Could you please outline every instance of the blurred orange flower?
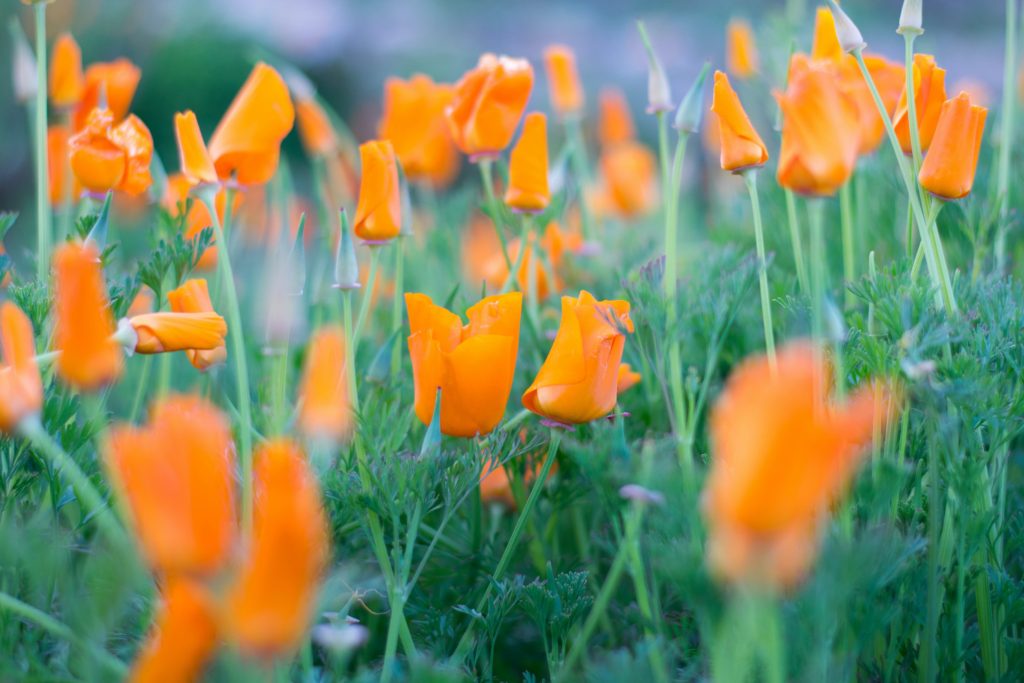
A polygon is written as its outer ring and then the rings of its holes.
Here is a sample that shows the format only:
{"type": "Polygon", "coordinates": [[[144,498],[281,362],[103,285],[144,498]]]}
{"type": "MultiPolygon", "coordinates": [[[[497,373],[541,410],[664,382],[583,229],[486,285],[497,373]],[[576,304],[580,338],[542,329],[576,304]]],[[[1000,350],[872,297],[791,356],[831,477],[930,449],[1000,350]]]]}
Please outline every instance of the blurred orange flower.
{"type": "Polygon", "coordinates": [[[70,132],[67,126],[61,125],[53,125],[48,128],[47,146],[49,181],[49,196],[51,205],[56,206],[62,203],[67,192],[69,199],[74,200],[81,192],[81,188],[77,178],[69,169],[69,143],[70,132]]]}
{"type": "Polygon", "coordinates": [[[577,70],[575,56],[572,50],[564,45],[552,45],[544,50],[545,69],[548,81],[550,99],[554,110],[563,118],[577,116],[582,112],[585,104],[583,90],[577,70]]]}
{"type": "MultiPolygon", "coordinates": [[[[173,217],[178,217],[186,204],[193,184],[181,172],[168,176],[163,204],[173,217]]],[[[210,213],[204,202],[194,197],[189,206],[183,238],[190,241],[205,229],[213,225],[210,213]]],[[[215,240],[212,236],[209,245],[204,251],[194,268],[201,271],[215,268],[217,261],[217,248],[215,240]]],[[[227,195],[226,188],[221,187],[215,197],[215,205],[219,220],[223,222],[225,214],[227,195]]],[[[237,212],[242,200],[242,193],[237,192],[233,194],[232,209],[233,214],[237,212]]]]}
{"type": "Polygon", "coordinates": [[[458,174],[460,158],[444,113],[454,96],[454,86],[447,84],[437,84],[426,75],[418,74],[407,80],[389,77],[385,83],[383,111],[378,130],[379,138],[391,141],[406,176],[410,181],[425,184],[437,189],[448,187],[458,174]]]}
{"type": "MultiPolygon", "coordinates": [[[[551,294],[560,292],[564,287],[562,274],[565,251],[574,252],[582,248],[582,237],[578,231],[563,231],[557,222],[552,221],[548,225],[539,243],[554,276],[554,282],[549,282],[548,270],[542,259],[534,259],[536,234],[531,232],[526,247],[527,251],[519,258],[522,242],[520,238],[513,239],[507,245],[509,260],[513,263],[521,261],[515,277],[519,291],[526,292],[529,285],[531,268],[536,270],[535,281],[537,299],[543,300],[551,294]]],[[[475,284],[484,281],[490,290],[501,291],[510,272],[492,225],[487,220],[472,223],[464,243],[463,257],[467,278],[475,284]]]]}
{"type": "Polygon", "coordinates": [[[43,402],[43,385],[35,357],[35,341],[31,322],[22,310],[9,300],[0,305],[0,347],[2,351],[2,365],[0,369],[0,431],[11,434],[26,417],[37,414],[41,411],[43,402]]]}
{"type": "Polygon", "coordinates": [[[614,88],[603,88],[599,97],[599,110],[598,135],[601,146],[607,148],[617,144],[632,141],[635,135],[635,130],[627,99],[620,89],[614,88]]]}
{"type": "Polygon", "coordinates": [[[617,381],[617,393],[620,394],[637,385],[642,381],[642,375],[638,372],[634,371],[628,363],[621,363],[618,370],[617,381]]]}
{"type": "Polygon", "coordinates": [[[391,142],[387,140],[375,140],[360,145],[361,177],[358,202],[354,220],[354,234],[365,241],[376,243],[387,241],[397,236],[401,229],[401,199],[395,152],[391,142]]]}
{"type": "Polygon", "coordinates": [[[963,198],[971,192],[976,170],[988,111],[983,107],[972,104],[970,96],[963,91],[959,95],[945,102],[942,108],[930,149],[924,160],[919,175],[919,182],[924,189],[943,199],[952,200],[963,198]]]}
{"type": "Polygon", "coordinates": [[[153,152],[153,141],[149,129],[136,116],[131,115],[115,125],[113,112],[109,109],[94,109],[89,115],[83,128],[69,139],[68,144],[71,168],[79,183],[86,189],[95,193],[105,193],[111,190],[123,191],[131,195],[139,195],[150,187],[152,180],[149,168],[153,152]]]}
{"type": "Polygon", "coordinates": [[[437,388],[441,389],[440,431],[450,436],[469,437],[490,433],[503,417],[511,390],[518,349],[522,303],[522,293],[514,292],[485,298],[467,310],[468,324],[464,325],[459,316],[435,304],[425,294],[407,293],[405,297],[410,329],[408,343],[413,369],[416,416],[425,424],[429,424],[435,409],[437,388]]]}
{"type": "Polygon", "coordinates": [[[741,19],[732,19],[727,26],[726,66],[730,74],[740,79],[750,79],[759,72],[759,60],[755,36],[749,23],[741,19]]]}
{"type": "Polygon", "coordinates": [[[515,212],[534,213],[542,211],[548,206],[551,197],[548,180],[548,155],[547,116],[539,112],[532,112],[526,116],[521,134],[510,155],[509,185],[504,198],[505,204],[515,212]]]}
{"type": "Polygon", "coordinates": [[[71,107],[79,101],[85,88],[85,80],[82,70],[82,61],[80,48],[70,33],[62,33],[55,42],[52,53],[49,77],[49,95],[51,103],[56,107],[62,108],[71,107]]]}
{"type": "Polygon", "coordinates": [[[100,106],[101,93],[105,96],[106,108],[112,112],[114,122],[119,122],[127,116],[132,101],[141,78],[141,70],[127,59],[121,58],[111,62],[94,63],[87,68],[84,75],[85,85],[72,116],[72,127],[75,133],[87,125],[87,120],[91,112],[100,106]]]}
{"type": "Polygon", "coordinates": [[[601,172],[600,183],[591,199],[597,213],[615,215],[624,219],[631,219],[649,213],[658,204],[657,163],[655,155],[649,148],[637,141],[629,141],[606,148],[599,159],[599,167],[601,172]]]}
{"type": "Polygon", "coordinates": [[[60,351],[56,364],[58,374],[66,382],[80,391],[92,391],[115,381],[122,371],[122,349],[114,338],[115,322],[107,300],[106,287],[101,270],[100,255],[94,243],[68,242],[57,247],[53,257],[55,322],[54,327],[54,349],[60,351]]]}
{"type": "Polygon", "coordinates": [[[204,668],[216,649],[218,637],[217,611],[213,598],[204,587],[188,579],[175,577],[169,579],[162,592],[161,604],[157,611],[151,633],[133,665],[128,679],[129,683],[177,683],[198,680],[204,668]]]}
{"type": "Polygon", "coordinates": [[[312,438],[339,441],[348,434],[352,423],[352,414],[349,399],[346,359],[345,335],[340,326],[329,326],[318,330],[310,339],[301,383],[298,393],[298,405],[297,425],[302,432],[312,438]]]}
{"type": "MultiPolygon", "coordinates": [[[[870,90],[854,58],[849,55],[844,55],[839,67],[844,90],[857,107],[859,124],[859,154],[864,155],[874,152],[885,138],[885,125],[870,90]]],[[[904,70],[903,66],[878,55],[864,54],[864,61],[874,81],[889,115],[893,114],[900,94],[903,90],[904,70]]]]}
{"type": "Polygon", "coordinates": [[[711,111],[718,117],[720,141],[720,163],[723,170],[736,172],[765,165],[769,157],[765,145],[750,121],[736,93],[733,89],[726,74],[716,70],[714,78],[713,100],[711,111]]]}
{"type": "Polygon", "coordinates": [[[308,154],[313,157],[324,157],[338,150],[339,143],[329,116],[314,96],[297,99],[295,103],[295,112],[297,126],[303,146],[308,154]]]}
{"type": "MultiPolygon", "coordinates": [[[[514,510],[517,506],[512,490],[508,471],[506,467],[494,460],[488,460],[481,471],[480,488],[481,501],[486,504],[500,504],[514,510]]],[[[527,486],[536,479],[542,468],[542,462],[537,459],[525,473],[524,482],[527,486]]],[[[557,471],[557,462],[554,462],[548,479],[557,471]]]]}
{"type": "MultiPolygon", "coordinates": [[[[925,152],[929,149],[943,105],[947,98],[945,86],[945,70],[937,66],[934,56],[923,54],[915,54],[913,64],[914,97],[921,151],[925,152]]],[[[912,143],[910,127],[907,93],[905,87],[902,92],[893,118],[893,122],[898,139],[905,154],[912,153],[912,143]]]]}
{"type": "Polygon", "coordinates": [[[313,614],[322,572],[330,555],[328,525],[317,480],[301,450],[291,441],[281,439],[264,443],[254,456],[255,503],[252,540],[243,560],[241,572],[226,596],[223,623],[227,638],[247,654],[268,658],[289,653],[299,646],[313,614]]]}
{"type": "Polygon", "coordinates": [[[152,290],[143,285],[138,291],[130,305],[127,313],[128,317],[149,313],[153,311],[154,303],[154,294],[152,290]]]}
{"type": "Polygon", "coordinates": [[[562,296],[562,316],[559,330],[548,355],[533,382],[523,395],[522,402],[528,410],[554,422],[569,424],[584,423],[607,415],[616,405],[618,373],[625,342],[625,332],[633,332],[633,324],[629,315],[629,303],[621,300],[599,301],[586,291],[581,291],[579,298],[562,296]]]}
{"type": "MultiPolygon", "coordinates": [[[[206,280],[202,278],[191,278],[179,287],[167,293],[168,301],[172,311],[182,314],[203,315],[215,315],[206,280]]],[[[201,371],[226,361],[227,353],[224,337],[228,331],[222,317],[218,326],[219,338],[216,345],[206,347],[200,346],[191,346],[184,350],[191,364],[201,371]]]]}
{"type": "Polygon", "coordinates": [[[481,56],[477,66],[465,74],[456,85],[453,99],[445,112],[455,143],[462,152],[474,158],[495,156],[508,146],[522,117],[531,93],[534,78],[533,69],[527,60],[495,55],[488,53],[481,56]]]}
{"type": "MultiPolygon", "coordinates": [[[[863,54],[864,61],[884,103],[887,112],[893,117],[898,105],[900,97],[905,88],[905,69],[903,64],[892,61],[880,55],[870,54],[863,54]]],[[[863,80],[858,69],[858,76],[863,80]]],[[[877,114],[877,107],[874,108],[877,114]]]]}

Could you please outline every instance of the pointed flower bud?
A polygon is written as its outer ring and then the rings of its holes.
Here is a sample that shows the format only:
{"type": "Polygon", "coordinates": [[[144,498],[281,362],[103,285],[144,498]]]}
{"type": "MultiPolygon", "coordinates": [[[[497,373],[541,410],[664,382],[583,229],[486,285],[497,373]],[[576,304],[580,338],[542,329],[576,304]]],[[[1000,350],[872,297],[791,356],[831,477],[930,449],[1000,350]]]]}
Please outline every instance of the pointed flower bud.
{"type": "Polygon", "coordinates": [[[642,21],[638,21],[637,26],[648,57],[648,105],[647,112],[652,114],[672,110],[673,107],[669,83],[663,67],[653,48],[642,21]]]}
{"type": "Polygon", "coordinates": [[[711,63],[706,61],[697,77],[676,111],[673,127],[681,134],[689,134],[697,132],[700,128],[704,108],[704,85],[711,63]]]}
{"type": "Polygon", "coordinates": [[[923,33],[923,21],[922,0],[904,0],[902,7],[897,33],[904,35],[908,34],[919,35],[923,33]]]}
{"type": "Polygon", "coordinates": [[[835,20],[836,30],[840,45],[844,52],[851,53],[866,47],[866,44],[861,33],[853,21],[839,6],[834,0],[829,0],[829,5],[835,20]]]}
{"type": "Polygon", "coordinates": [[[343,208],[340,212],[340,234],[337,245],[335,257],[333,287],[344,290],[360,288],[358,261],[356,257],[354,244],[346,212],[343,208]]]}
{"type": "Polygon", "coordinates": [[[440,422],[442,394],[442,388],[438,385],[436,392],[434,411],[423,440],[420,451],[420,457],[426,456],[434,452],[438,452],[441,445],[441,435],[440,422]]]}

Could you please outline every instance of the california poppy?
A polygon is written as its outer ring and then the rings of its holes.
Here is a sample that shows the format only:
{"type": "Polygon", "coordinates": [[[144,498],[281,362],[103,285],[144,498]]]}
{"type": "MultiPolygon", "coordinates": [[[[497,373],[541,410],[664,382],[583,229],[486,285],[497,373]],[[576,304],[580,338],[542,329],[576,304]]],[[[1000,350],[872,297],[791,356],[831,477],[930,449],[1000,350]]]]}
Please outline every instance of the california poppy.
{"type": "Polygon", "coordinates": [[[0,305],[0,347],[2,351],[2,365],[0,369],[0,431],[8,434],[14,431],[24,419],[41,411],[43,402],[43,385],[35,357],[35,345],[32,325],[25,313],[9,300],[0,305]]]}
{"type": "Polygon", "coordinates": [[[115,123],[124,119],[127,115],[141,77],[140,69],[124,57],[111,62],[92,63],[85,71],[84,76],[85,85],[73,113],[72,126],[75,133],[85,127],[90,113],[100,105],[101,93],[105,96],[106,108],[111,111],[115,123]]]}
{"type": "Polygon", "coordinates": [[[839,41],[834,16],[828,7],[818,7],[816,11],[815,26],[813,35],[811,57],[816,60],[823,60],[839,63],[845,53],[839,41]]]}
{"type": "Polygon", "coordinates": [[[129,683],[174,683],[197,680],[217,647],[218,637],[217,613],[214,598],[202,585],[187,578],[171,577],[164,586],[150,635],[133,665],[128,679],[129,683]]]}
{"type": "Polygon", "coordinates": [[[309,342],[302,380],[298,393],[299,406],[296,425],[306,434],[314,438],[336,441],[344,437],[351,427],[352,413],[349,401],[344,332],[339,326],[332,326],[319,329],[309,342]]]}
{"type": "Polygon", "coordinates": [[[94,243],[68,242],[58,247],[53,257],[55,322],[54,335],[54,349],[60,351],[56,365],[59,376],[66,382],[81,391],[95,390],[116,380],[121,373],[123,361],[121,348],[113,337],[115,330],[114,318],[108,304],[106,289],[101,270],[100,255],[94,243]]]}
{"type": "MultiPolygon", "coordinates": [[[[856,105],[858,110],[859,132],[859,154],[864,155],[873,152],[883,141],[885,134],[885,125],[870,90],[854,58],[849,55],[844,55],[839,67],[844,90],[856,105]]],[[[863,58],[889,115],[894,112],[902,87],[898,82],[904,79],[904,69],[902,65],[892,62],[881,56],[865,54],[863,58]]]]}
{"type": "Polygon", "coordinates": [[[410,329],[408,340],[414,379],[416,416],[425,424],[429,424],[435,409],[437,388],[441,389],[440,431],[450,436],[469,437],[490,433],[503,417],[511,390],[518,348],[522,302],[522,293],[514,292],[485,298],[467,310],[468,324],[463,324],[459,316],[435,304],[425,294],[407,293],[405,297],[410,329]]]}
{"type": "Polygon", "coordinates": [[[407,80],[391,77],[385,83],[383,110],[378,129],[379,138],[391,141],[406,177],[413,182],[426,184],[436,189],[444,188],[453,181],[459,170],[460,158],[444,113],[454,96],[454,86],[447,84],[436,83],[427,76],[418,73],[407,80]]]}
{"type": "MultiPolygon", "coordinates": [[[[936,129],[943,105],[946,100],[945,78],[946,74],[945,70],[937,66],[934,56],[919,53],[914,55],[913,71],[914,98],[921,151],[926,152],[929,148],[936,129]]],[[[910,127],[907,91],[903,88],[893,119],[896,134],[904,153],[909,154],[913,151],[910,127]]]]}
{"type": "Polygon", "coordinates": [[[69,171],[69,143],[70,132],[69,127],[62,125],[53,125],[48,128],[47,141],[47,147],[49,182],[49,197],[51,205],[57,206],[63,202],[67,193],[67,199],[72,199],[78,196],[81,191],[80,184],[74,174],[69,171]]]}
{"type": "Polygon", "coordinates": [[[153,141],[149,130],[142,121],[132,114],[116,125],[113,112],[109,109],[94,109],[89,115],[83,128],[69,139],[68,144],[71,168],[79,183],[87,190],[100,194],[115,190],[137,195],[147,190],[152,182],[150,167],[153,151],[153,141]]]}
{"type": "Polygon", "coordinates": [[[614,88],[605,88],[600,93],[599,102],[598,137],[602,147],[606,148],[620,143],[632,141],[635,136],[635,130],[627,99],[620,89],[614,88]]]}
{"type": "Polygon", "coordinates": [[[710,110],[718,117],[721,150],[720,161],[723,170],[736,172],[764,165],[768,159],[767,148],[751,123],[736,93],[731,86],[727,74],[716,70],[714,79],[713,102],[710,110]]]}
{"type": "MultiPolygon", "coordinates": [[[[486,504],[500,504],[512,509],[516,509],[516,502],[513,494],[508,470],[505,466],[494,460],[488,460],[481,471],[480,488],[481,501],[486,504]]],[[[542,468],[541,460],[537,460],[527,469],[523,478],[525,484],[528,485],[536,479],[542,468]]],[[[557,468],[557,461],[552,468],[552,474],[557,468]]]]}
{"type": "MultiPolygon", "coordinates": [[[[188,211],[185,221],[184,239],[191,240],[213,225],[211,214],[205,203],[197,198],[189,199],[193,183],[181,173],[168,175],[163,205],[173,217],[178,217],[188,206],[188,211]]],[[[215,268],[217,261],[217,246],[212,235],[209,246],[204,250],[195,266],[196,270],[205,271],[215,268]]],[[[227,195],[226,188],[222,187],[217,192],[214,203],[219,220],[223,223],[226,211],[227,195]]],[[[237,212],[242,200],[242,193],[235,192],[232,198],[232,213],[237,212]]]]}
{"type": "Polygon", "coordinates": [[[619,300],[598,301],[589,292],[581,291],[579,298],[562,296],[562,315],[560,327],[551,349],[533,382],[522,396],[523,405],[529,410],[553,422],[568,424],[584,423],[607,415],[616,406],[618,373],[625,342],[625,333],[633,331],[628,302],[619,300]]]}
{"type": "Polygon", "coordinates": [[[576,66],[575,55],[569,47],[562,45],[552,45],[545,49],[544,54],[545,69],[549,88],[549,96],[554,109],[561,117],[570,117],[579,115],[582,111],[584,106],[584,94],[576,66]]]}
{"type": "Polygon", "coordinates": [[[951,200],[963,198],[971,192],[977,165],[988,111],[983,107],[972,104],[970,96],[962,92],[944,103],[929,151],[924,160],[919,175],[919,182],[924,189],[943,199],[951,200]]]}
{"type": "MultiPolygon", "coordinates": [[[[179,287],[167,293],[168,301],[172,311],[182,314],[201,315],[215,315],[206,280],[202,278],[191,278],[179,287]]],[[[216,325],[216,340],[210,334],[210,341],[217,341],[215,345],[199,346],[190,346],[185,349],[186,355],[193,366],[202,371],[225,361],[227,354],[224,338],[227,332],[226,324],[219,315],[220,323],[212,322],[210,326],[216,325]]]]}
{"type": "Polygon", "coordinates": [[[212,159],[203,140],[199,125],[195,115],[190,109],[182,113],[176,113],[174,119],[175,133],[179,154],[179,160],[181,172],[192,184],[207,183],[216,183],[218,179],[217,173],[212,159]]]}
{"type": "Polygon", "coordinates": [[[295,103],[296,122],[302,143],[309,156],[318,157],[326,156],[338,150],[338,139],[328,115],[314,96],[297,99],[295,103]]]}
{"type": "Polygon", "coordinates": [[[638,141],[628,141],[605,148],[599,160],[600,184],[592,198],[595,210],[601,214],[611,214],[627,220],[649,213],[658,203],[658,174],[656,157],[650,149],[638,141]]]}
{"type": "Polygon", "coordinates": [[[748,79],[756,75],[759,70],[759,61],[757,47],[753,31],[749,23],[740,19],[734,19],[729,22],[727,29],[726,63],[729,73],[740,79],[748,79]]]}
{"type": "Polygon", "coordinates": [[[550,202],[550,192],[548,180],[548,157],[547,118],[543,113],[533,112],[526,116],[521,136],[510,154],[509,185],[504,198],[505,204],[515,212],[536,213],[546,208],[550,202]]]}
{"type": "Polygon", "coordinates": [[[401,198],[395,153],[391,142],[387,140],[375,140],[360,145],[361,175],[359,197],[354,220],[354,233],[363,240],[374,243],[384,242],[397,236],[401,229],[401,198]]]}
{"type": "Polygon", "coordinates": [[[85,88],[85,80],[82,70],[82,61],[80,48],[70,33],[63,33],[55,41],[51,58],[51,64],[49,76],[49,99],[54,106],[64,108],[73,106],[79,101],[85,88]]]}
{"type": "Polygon", "coordinates": [[[487,54],[482,55],[476,67],[465,74],[456,85],[453,99],[445,111],[455,144],[466,154],[474,158],[495,156],[508,146],[523,115],[532,89],[534,76],[532,67],[527,60],[487,54]]]}
{"type": "MultiPolygon", "coordinates": [[[[582,247],[582,237],[578,231],[563,231],[557,222],[551,221],[540,238],[540,247],[545,259],[535,258],[536,234],[531,233],[525,246],[527,251],[520,258],[519,253],[523,246],[521,239],[516,237],[507,244],[509,260],[513,263],[519,263],[515,281],[519,291],[526,292],[530,282],[531,270],[537,298],[543,300],[551,294],[560,292],[564,286],[562,275],[565,253],[577,251],[582,247]],[[554,281],[549,281],[548,266],[554,281]]],[[[484,225],[473,223],[464,242],[464,261],[469,279],[475,283],[485,281],[490,289],[500,291],[504,286],[509,274],[509,267],[501,250],[492,225],[488,222],[484,225]]]]}
{"type": "Polygon", "coordinates": [[[619,367],[617,379],[617,393],[621,394],[641,382],[643,376],[638,372],[634,371],[628,363],[621,363],[619,367]]]}
{"type": "Polygon", "coordinates": [[[134,353],[151,354],[190,350],[212,350],[223,348],[227,327],[223,318],[212,310],[203,312],[156,312],[143,314],[132,317],[129,321],[137,336],[134,353]]]}

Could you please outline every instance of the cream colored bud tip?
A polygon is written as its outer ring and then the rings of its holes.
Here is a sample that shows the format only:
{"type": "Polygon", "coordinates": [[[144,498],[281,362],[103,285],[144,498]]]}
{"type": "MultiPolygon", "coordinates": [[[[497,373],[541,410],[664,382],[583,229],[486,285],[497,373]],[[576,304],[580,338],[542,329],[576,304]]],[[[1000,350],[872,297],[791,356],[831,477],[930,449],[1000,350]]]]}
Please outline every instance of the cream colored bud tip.
{"type": "Polygon", "coordinates": [[[922,0],[904,0],[901,12],[898,33],[919,35],[923,33],[923,4],[922,0]]]}
{"type": "Polygon", "coordinates": [[[844,12],[834,0],[829,0],[829,5],[835,21],[837,37],[841,46],[844,51],[850,53],[863,49],[866,45],[861,33],[849,16],[844,12]]]}

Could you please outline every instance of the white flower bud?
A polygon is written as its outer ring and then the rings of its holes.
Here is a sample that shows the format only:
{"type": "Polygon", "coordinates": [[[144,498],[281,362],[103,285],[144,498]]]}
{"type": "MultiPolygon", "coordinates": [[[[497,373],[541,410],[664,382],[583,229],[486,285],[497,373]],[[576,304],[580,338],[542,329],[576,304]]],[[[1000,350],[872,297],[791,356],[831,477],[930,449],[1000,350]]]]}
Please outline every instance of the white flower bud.
{"type": "Polygon", "coordinates": [[[862,35],[858,28],[850,18],[839,6],[834,0],[829,0],[829,5],[835,21],[838,40],[843,50],[848,53],[863,49],[866,45],[862,35]]]}
{"type": "Polygon", "coordinates": [[[670,86],[668,80],[661,63],[654,51],[653,47],[647,35],[644,23],[638,20],[637,25],[648,56],[648,102],[647,113],[670,112],[673,108],[670,86]]]}
{"type": "Polygon", "coordinates": [[[919,35],[923,33],[923,4],[922,0],[904,0],[902,7],[897,33],[919,35]]]}

